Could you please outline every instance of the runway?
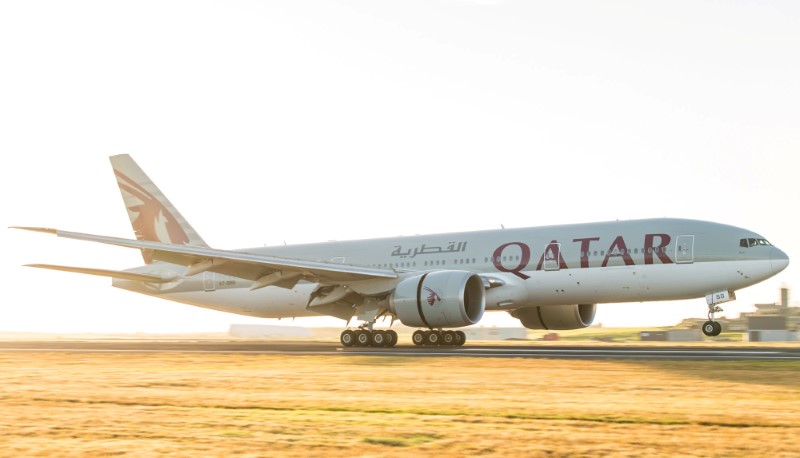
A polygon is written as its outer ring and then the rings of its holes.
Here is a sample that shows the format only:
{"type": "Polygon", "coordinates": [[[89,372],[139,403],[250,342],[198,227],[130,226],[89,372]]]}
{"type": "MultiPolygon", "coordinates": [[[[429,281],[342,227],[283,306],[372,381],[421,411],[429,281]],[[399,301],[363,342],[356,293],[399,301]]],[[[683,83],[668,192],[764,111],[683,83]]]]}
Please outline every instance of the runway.
{"type": "Polygon", "coordinates": [[[24,352],[37,353],[50,352],[73,353],[177,353],[184,354],[199,353],[208,354],[321,355],[338,356],[427,357],[521,358],[644,360],[765,360],[800,361],[800,346],[772,347],[712,346],[594,345],[540,345],[536,342],[499,345],[468,344],[462,347],[419,347],[411,345],[399,345],[393,348],[344,347],[334,342],[227,341],[221,340],[173,341],[125,341],[103,340],[63,341],[57,340],[43,341],[8,340],[0,342],[0,352],[24,352]]]}

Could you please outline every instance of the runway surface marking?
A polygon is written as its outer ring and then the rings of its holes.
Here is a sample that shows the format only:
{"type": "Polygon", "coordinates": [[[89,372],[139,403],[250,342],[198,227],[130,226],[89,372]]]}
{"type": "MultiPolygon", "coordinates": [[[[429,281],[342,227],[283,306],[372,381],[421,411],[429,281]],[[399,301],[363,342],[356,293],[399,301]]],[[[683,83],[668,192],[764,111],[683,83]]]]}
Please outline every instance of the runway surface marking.
{"type": "Polygon", "coordinates": [[[403,346],[392,348],[343,347],[335,343],[311,342],[261,342],[199,341],[195,342],[161,341],[67,341],[63,342],[43,341],[0,341],[0,352],[24,352],[28,353],[45,352],[78,353],[157,353],[278,355],[312,355],[434,357],[547,358],[558,359],[640,359],[687,360],[777,360],[800,361],[800,347],[743,348],[739,347],[715,348],[704,347],[600,346],[582,346],[536,347],[534,342],[531,347],[507,346],[473,346],[452,348],[403,346]]]}

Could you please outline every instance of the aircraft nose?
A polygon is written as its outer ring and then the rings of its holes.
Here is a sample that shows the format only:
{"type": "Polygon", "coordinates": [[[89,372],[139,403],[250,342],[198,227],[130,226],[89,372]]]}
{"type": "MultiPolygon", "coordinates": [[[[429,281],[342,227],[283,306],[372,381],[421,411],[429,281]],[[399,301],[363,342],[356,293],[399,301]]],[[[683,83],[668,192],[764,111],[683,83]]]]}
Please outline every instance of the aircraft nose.
{"type": "Polygon", "coordinates": [[[786,268],[789,263],[789,259],[788,255],[781,250],[777,248],[773,247],[771,258],[771,265],[773,273],[776,274],[780,272],[786,268]]]}

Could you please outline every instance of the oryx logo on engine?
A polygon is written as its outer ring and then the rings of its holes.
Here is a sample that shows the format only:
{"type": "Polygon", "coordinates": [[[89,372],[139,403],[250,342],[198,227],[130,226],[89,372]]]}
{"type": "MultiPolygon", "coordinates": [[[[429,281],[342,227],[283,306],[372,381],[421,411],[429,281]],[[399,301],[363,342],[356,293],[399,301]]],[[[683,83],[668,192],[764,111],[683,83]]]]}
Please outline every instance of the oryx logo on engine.
{"type": "Polygon", "coordinates": [[[428,287],[424,287],[425,290],[429,292],[427,299],[428,304],[432,306],[437,301],[441,302],[441,297],[432,289],[428,287]]]}

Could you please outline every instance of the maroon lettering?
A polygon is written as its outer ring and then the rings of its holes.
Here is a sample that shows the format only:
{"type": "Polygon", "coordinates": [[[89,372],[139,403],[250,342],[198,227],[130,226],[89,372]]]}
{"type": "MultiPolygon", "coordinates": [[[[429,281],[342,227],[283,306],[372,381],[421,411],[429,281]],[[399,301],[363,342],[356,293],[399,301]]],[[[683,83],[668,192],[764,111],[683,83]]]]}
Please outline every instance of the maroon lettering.
{"type": "Polygon", "coordinates": [[[602,264],[602,267],[606,267],[611,257],[621,257],[624,261],[625,265],[635,265],[635,264],[627,248],[622,236],[618,236],[612,243],[608,251],[602,264]]]}
{"type": "Polygon", "coordinates": [[[525,280],[526,280],[531,277],[521,272],[528,264],[530,260],[530,249],[528,245],[520,242],[510,242],[500,246],[494,251],[492,261],[493,264],[496,269],[502,272],[511,273],[525,280]],[[501,264],[501,259],[503,251],[510,246],[518,246],[521,251],[520,263],[514,269],[509,269],[501,264]]]}
{"type": "Polygon", "coordinates": [[[552,240],[547,246],[544,251],[538,263],[536,271],[541,270],[545,261],[545,259],[555,261],[557,260],[560,269],[566,269],[568,268],[564,259],[561,253],[560,245],[556,240],[552,240]]]}
{"type": "Polygon", "coordinates": [[[664,249],[671,241],[671,237],[666,234],[646,234],[645,237],[644,256],[645,264],[653,264],[653,253],[655,252],[662,264],[668,264],[673,262],[666,253],[664,249]],[[659,236],[659,244],[654,246],[654,239],[659,236]]]}
{"type": "Polygon", "coordinates": [[[593,241],[598,241],[601,239],[598,237],[591,238],[573,239],[573,242],[581,242],[580,255],[581,264],[581,268],[589,268],[589,259],[590,243],[593,241]]]}

